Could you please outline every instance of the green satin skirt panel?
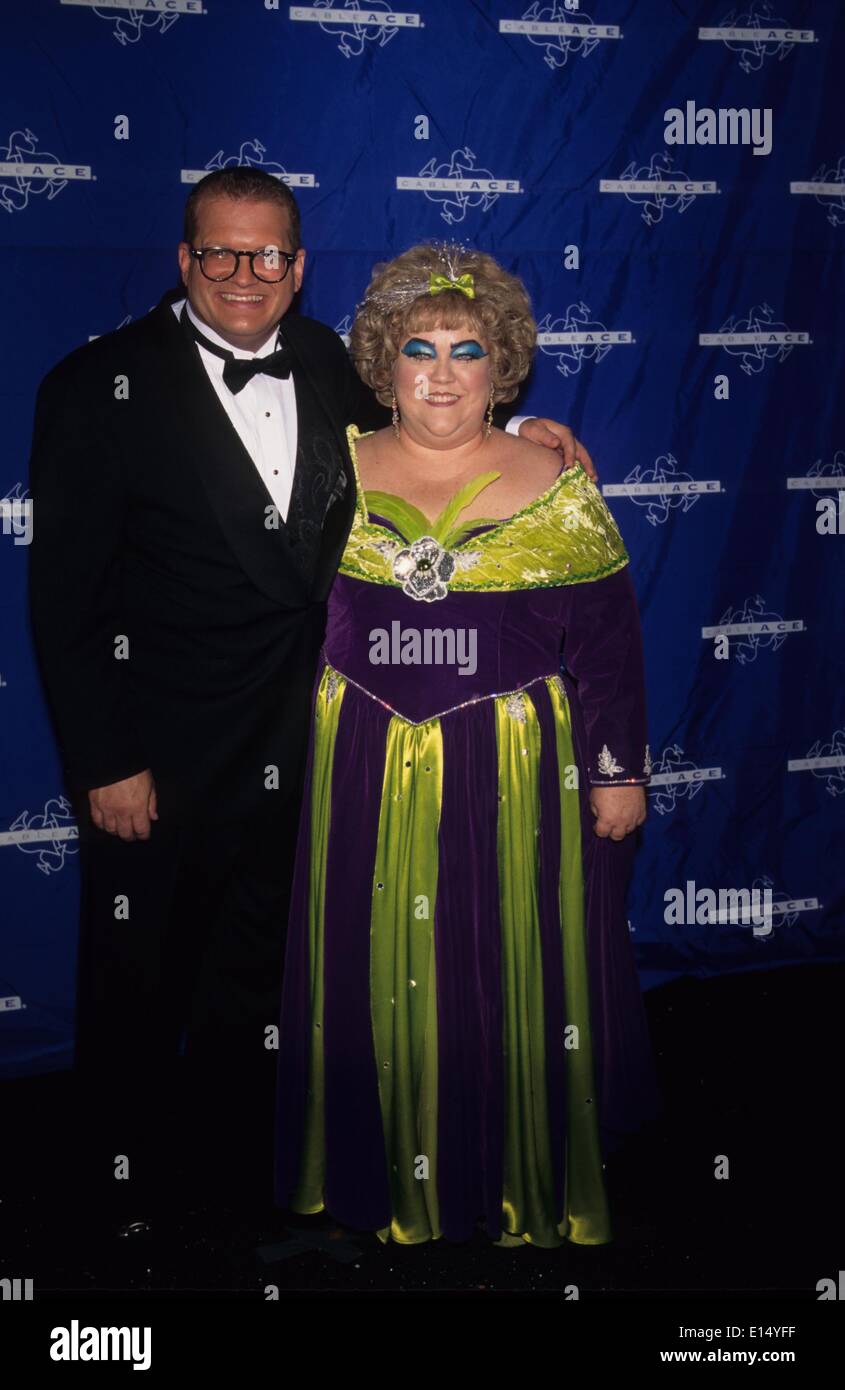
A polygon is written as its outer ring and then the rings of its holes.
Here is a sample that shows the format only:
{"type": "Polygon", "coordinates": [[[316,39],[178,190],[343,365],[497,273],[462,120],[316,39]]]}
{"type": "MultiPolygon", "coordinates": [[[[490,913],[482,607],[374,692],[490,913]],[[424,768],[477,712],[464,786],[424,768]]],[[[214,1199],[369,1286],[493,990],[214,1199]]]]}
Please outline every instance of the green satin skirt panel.
{"type": "Polygon", "coordinates": [[[392,1201],[392,1224],[377,1233],[384,1242],[391,1237],[402,1243],[416,1243],[440,1236],[437,1196],[437,1006],[434,937],[434,916],[438,870],[438,836],[442,795],[443,749],[439,720],[414,726],[394,716],[388,725],[384,776],[374,873],[371,936],[371,1006],[376,1064],[392,1201]]]}
{"type": "Polygon", "coordinates": [[[608,1243],[612,1238],[610,1215],[603,1177],[593,1065],[590,1014],[579,793],[564,769],[576,769],[569,702],[559,677],[546,681],[554,712],[560,796],[561,850],[559,885],[559,905],[562,934],[566,1022],[567,1091],[566,1234],[570,1242],[590,1245],[608,1243]]]}
{"type": "MultiPolygon", "coordinates": [[[[606,1243],[611,1237],[594,1100],[578,790],[565,784],[564,769],[575,767],[569,706],[562,682],[551,676],[545,680],[554,715],[561,816],[560,913],[565,980],[567,1108],[565,1211],[556,1211],[547,1105],[542,957],[538,910],[538,869],[540,725],[529,693],[494,697],[499,799],[497,833],[502,964],[505,1137],[502,1229],[540,1247],[606,1243]]],[[[434,920],[438,873],[438,839],[443,780],[443,747],[439,719],[416,725],[393,715],[388,725],[372,894],[370,961],[371,1012],[387,1167],[391,1183],[392,1221],[377,1235],[412,1245],[440,1236],[437,1197],[437,1010],[434,920]]],[[[323,1209],[324,1149],[322,1047],[324,890],[330,820],[333,747],[347,681],[327,667],[318,690],[312,782],[309,924],[312,1016],[310,1079],[300,1183],[291,1208],[310,1213],[323,1209]]]]}
{"type": "Polygon", "coordinates": [[[315,704],[313,756],[311,780],[311,807],[308,918],[311,1038],[308,1088],[299,1182],[291,1201],[291,1209],[312,1215],[324,1208],[325,1157],[323,1022],[324,905],[329,833],[331,821],[331,790],[335,742],[345,687],[343,680],[338,686],[333,670],[327,666],[322,675],[315,704]]]}
{"type": "Polygon", "coordinates": [[[545,1080],[545,1030],[541,941],[538,900],[540,809],[539,776],[541,737],[536,709],[527,693],[495,700],[499,782],[498,853],[501,919],[506,1103],[503,1229],[542,1247],[558,1246],[564,1237],[577,1244],[603,1244],[611,1239],[608,1205],[604,1189],[592,1073],[578,789],[564,773],[575,766],[569,706],[562,683],[551,677],[545,682],[553,708],[560,798],[561,848],[559,900],[563,952],[566,1031],[567,1123],[565,1213],[556,1215],[545,1080]]]}

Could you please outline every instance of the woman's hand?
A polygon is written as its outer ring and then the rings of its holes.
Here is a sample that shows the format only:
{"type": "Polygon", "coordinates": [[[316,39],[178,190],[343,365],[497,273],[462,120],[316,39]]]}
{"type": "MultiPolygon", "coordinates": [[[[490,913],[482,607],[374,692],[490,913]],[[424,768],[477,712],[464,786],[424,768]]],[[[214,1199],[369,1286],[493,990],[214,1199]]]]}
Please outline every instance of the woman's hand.
{"type": "Polygon", "coordinates": [[[596,819],[593,828],[596,835],[620,841],[645,821],[646,814],[646,800],[644,787],[640,785],[594,786],[590,790],[589,803],[596,819]]]}

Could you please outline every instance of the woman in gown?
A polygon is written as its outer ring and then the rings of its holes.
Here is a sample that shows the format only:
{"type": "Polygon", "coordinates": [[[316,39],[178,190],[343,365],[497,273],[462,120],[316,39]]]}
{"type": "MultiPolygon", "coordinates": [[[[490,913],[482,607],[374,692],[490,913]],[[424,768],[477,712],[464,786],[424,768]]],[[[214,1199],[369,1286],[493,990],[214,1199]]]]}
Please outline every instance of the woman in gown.
{"type": "Polygon", "coordinates": [[[360,374],[394,410],[394,427],[366,435],[348,430],[357,491],[354,521],[330,598],[326,637],[317,679],[285,962],[278,1072],[276,1202],[299,1213],[327,1210],[338,1222],[405,1243],[469,1239],[479,1224],[497,1244],[602,1244],[613,1238],[602,1162],[616,1142],[659,1109],[642,1000],[626,923],[624,895],[650,771],[639,621],[623,540],[599,492],[580,464],[556,475],[547,450],[491,428],[492,402],[512,399],[529,369],[537,332],[524,286],[485,254],[425,244],[377,268],[354,324],[350,348],[360,374]]]}

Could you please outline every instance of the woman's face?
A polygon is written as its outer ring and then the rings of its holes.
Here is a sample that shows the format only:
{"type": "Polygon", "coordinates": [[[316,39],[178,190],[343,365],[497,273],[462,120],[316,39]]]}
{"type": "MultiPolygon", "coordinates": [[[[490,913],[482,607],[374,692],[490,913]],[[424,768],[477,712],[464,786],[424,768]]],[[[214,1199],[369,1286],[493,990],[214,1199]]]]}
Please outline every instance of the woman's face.
{"type": "Polygon", "coordinates": [[[415,442],[431,448],[452,448],[468,442],[481,431],[490,396],[491,378],[488,344],[476,329],[464,324],[454,329],[423,329],[408,335],[401,344],[393,370],[393,381],[402,427],[415,442]]]}

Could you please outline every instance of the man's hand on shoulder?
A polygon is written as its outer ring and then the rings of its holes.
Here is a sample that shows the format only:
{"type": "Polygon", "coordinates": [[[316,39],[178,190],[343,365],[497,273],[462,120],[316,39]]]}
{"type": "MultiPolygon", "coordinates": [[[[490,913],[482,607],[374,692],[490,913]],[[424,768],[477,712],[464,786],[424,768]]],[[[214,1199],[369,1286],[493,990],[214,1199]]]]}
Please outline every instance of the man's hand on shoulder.
{"type": "Polygon", "coordinates": [[[570,428],[562,423],[543,417],[531,417],[522,421],[519,427],[519,435],[534,443],[562,451],[564,467],[568,469],[574,467],[577,462],[581,462],[587,474],[594,482],[598,478],[597,471],[587,450],[581,441],[577,440],[570,428]]]}
{"type": "Polygon", "coordinates": [[[151,771],[147,770],[108,786],[88,790],[91,819],[96,827],[110,834],[115,834],[125,841],[146,840],[150,838],[150,822],[158,819],[155,783],[151,771]]]}

